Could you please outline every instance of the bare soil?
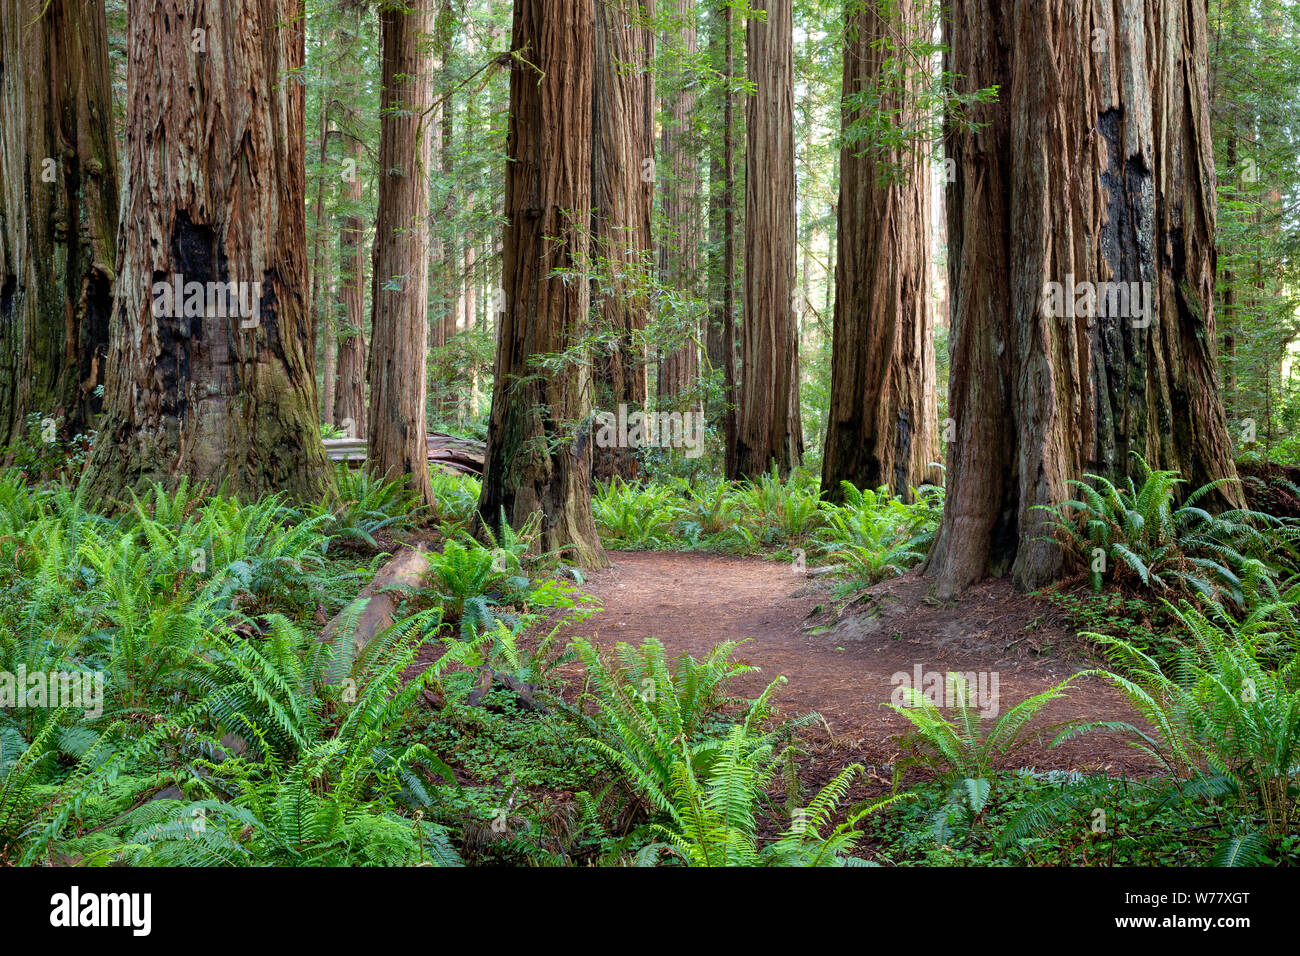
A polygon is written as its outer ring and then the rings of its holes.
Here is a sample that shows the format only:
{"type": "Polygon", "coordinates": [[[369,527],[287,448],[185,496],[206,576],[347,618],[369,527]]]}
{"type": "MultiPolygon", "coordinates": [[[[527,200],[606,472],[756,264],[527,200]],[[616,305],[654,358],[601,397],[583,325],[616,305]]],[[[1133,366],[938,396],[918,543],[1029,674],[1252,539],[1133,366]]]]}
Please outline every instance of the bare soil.
{"type": "MultiPolygon", "coordinates": [[[[670,654],[703,657],[715,643],[726,640],[746,641],[733,657],[762,669],[735,682],[735,692],[754,695],[780,674],[789,680],[776,694],[778,709],[785,717],[816,711],[826,722],[808,735],[810,783],[820,784],[849,762],[863,763],[876,781],[887,782],[900,751],[899,737],[911,725],[885,705],[898,685],[893,676],[921,672],[997,673],[1000,712],[1096,663],[1053,606],[1039,598],[1017,593],[1006,580],[991,580],[973,587],[956,603],[936,604],[927,599],[927,582],[916,573],[878,584],[838,615],[824,577],[813,581],[786,563],[697,553],[609,552],[613,567],[591,574],[583,589],[600,600],[603,610],[573,630],[606,645],[658,637],[670,654]]],[[[1052,749],[1050,731],[1010,757],[1007,766],[1146,776],[1158,770],[1147,757],[1113,734],[1089,734],[1052,749]]],[[[1039,726],[1074,720],[1137,721],[1123,695],[1100,679],[1086,678],[1039,714],[1039,726]]],[[[570,664],[573,683],[581,680],[581,668],[570,664]]]]}

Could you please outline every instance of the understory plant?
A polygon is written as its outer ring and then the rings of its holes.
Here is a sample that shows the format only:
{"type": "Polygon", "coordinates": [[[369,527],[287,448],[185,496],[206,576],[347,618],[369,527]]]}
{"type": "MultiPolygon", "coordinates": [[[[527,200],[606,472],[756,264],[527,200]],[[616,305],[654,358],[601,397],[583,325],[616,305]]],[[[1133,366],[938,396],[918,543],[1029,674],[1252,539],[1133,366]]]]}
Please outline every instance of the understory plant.
{"type": "Polygon", "coordinates": [[[1199,504],[1230,481],[1224,478],[1195,489],[1179,504],[1178,487],[1185,482],[1176,471],[1154,470],[1135,452],[1143,476],[1140,486],[1129,476],[1120,484],[1094,473],[1070,482],[1080,496],[1055,506],[1034,506],[1050,515],[1050,527],[1074,558],[1089,568],[1092,588],[1099,591],[1108,572],[1120,581],[1129,580],[1158,593],[1172,594],[1180,591],[1244,607],[1256,600],[1277,601],[1277,567],[1267,559],[1272,546],[1268,531],[1282,526],[1280,519],[1255,511],[1238,509],[1212,514],[1199,504]]]}
{"type": "Polygon", "coordinates": [[[619,768],[629,785],[643,798],[654,815],[649,830],[680,859],[693,866],[840,865],[864,863],[850,854],[859,836],[857,824],[867,814],[895,798],[852,811],[838,825],[831,824],[861,766],[846,767],[803,808],[794,809],[789,826],[767,847],[759,847],[758,809],[778,768],[777,733],[762,728],[770,716],[770,696],[785,679],[773,680],[758,697],[748,701],[727,696],[722,685],[735,676],[755,669],[728,661],[736,644],[719,644],[704,662],[683,655],[674,674],[660,644],[651,638],[638,649],[622,643],[615,650],[616,665],[607,663],[593,644],[581,639],[574,644],[597,692],[589,697],[598,710],[597,735],[587,740],[619,768]],[[739,707],[741,712],[724,721],[721,715],[726,707],[739,707]]]}
{"type": "Polygon", "coordinates": [[[1264,841],[1289,836],[1295,831],[1300,793],[1300,672],[1293,642],[1279,655],[1278,640],[1287,631],[1269,627],[1258,617],[1243,628],[1225,613],[1213,616],[1185,601],[1167,606],[1184,627],[1188,638],[1173,664],[1163,665],[1128,641],[1100,634],[1089,634],[1121,668],[1100,673],[1124,693],[1152,732],[1121,721],[1087,725],[1084,729],[1120,730],[1130,735],[1135,746],[1162,765],[1177,782],[1178,793],[1214,800],[1236,798],[1250,808],[1256,824],[1228,849],[1234,853],[1258,853],[1264,841]]]}
{"type": "Polygon", "coordinates": [[[946,700],[952,703],[953,716],[949,717],[931,692],[907,685],[895,688],[902,701],[886,705],[910,721],[912,732],[903,740],[904,756],[894,763],[895,789],[908,769],[919,766],[935,773],[950,788],[947,804],[932,817],[931,823],[941,843],[949,832],[954,814],[961,815],[967,832],[979,824],[992,795],[997,764],[1035,740],[1041,739],[1044,729],[1034,725],[1035,718],[1049,703],[1067,696],[1074,677],[1061,682],[986,720],[977,706],[968,680],[960,674],[948,673],[945,678],[946,700]]]}

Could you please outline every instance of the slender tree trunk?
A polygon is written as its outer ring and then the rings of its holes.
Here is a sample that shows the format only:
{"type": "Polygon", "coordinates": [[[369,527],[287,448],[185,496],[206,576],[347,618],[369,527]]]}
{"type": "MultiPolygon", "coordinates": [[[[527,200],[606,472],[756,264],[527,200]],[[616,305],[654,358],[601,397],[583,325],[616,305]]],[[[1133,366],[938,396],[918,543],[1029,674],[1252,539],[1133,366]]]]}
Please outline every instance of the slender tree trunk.
{"type": "Polygon", "coordinates": [[[354,137],[349,141],[351,158],[356,164],[356,175],[348,184],[347,199],[350,206],[339,236],[340,261],[339,300],[343,321],[342,327],[338,330],[337,373],[337,390],[334,397],[334,420],[351,438],[368,434],[367,407],[365,399],[367,323],[364,308],[365,255],[364,244],[364,220],[358,208],[364,197],[361,171],[365,158],[364,145],[354,137]]]}
{"type": "Polygon", "coordinates": [[[537,361],[568,352],[585,332],[590,301],[589,283],[566,281],[554,271],[586,268],[589,252],[587,210],[591,208],[592,89],[594,62],[593,10],[589,0],[518,0],[515,5],[512,49],[519,54],[512,64],[503,253],[504,312],[499,333],[486,465],[479,508],[483,519],[495,527],[501,513],[516,528],[536,512],[542,514],[541,547],[547,551],[562,549],[583,566],[594,567],[608,563],[595,533],[591,507],[590,371],[584,362],[565,355],[558,366],[541,369],[537,361]]]}
{"type": "MultiPolygon", "coordinates": [[[[465,287],[462,322],[464,330],[469,333],[475,329],[478,304],[478,282],[476,274],[476,249],[472,242],[467,242],[464,249],[465,287]]],[[[476,364],[471,363],[469,369],[468,393],[465,399],[465,406],[468,417],[472,419],[477,418],[478,406],[479,377],[476,364]]],[[[468,204],[471,211],[473,207],[472,199],[468,204]]]]}
{"type": "Polygon", "coordinates": [[[322,348],[321,368],[322,386],[321,403],[323,424],[331,426],[335,425],[334,412],[336,401],[337,361],[337,335],[333,307],[334,297],[338,294],[341,302],[341,293],[338,287],[338,278],[332,277],[330,281],[329,294],[330,304],[324,308],[317,326],[322,348]]]}
{"type": "Polygon", "coordinates": [[[822,490],[832,501],[840,497],[842,480],[861,488],[888,487],[902,497],[924,479],[935,454],[937,404],[931,287],[930,226],[931,179],[928,141],[904,141],[901,146],[884,146],[857,136],[855,130],[864,118],[864,107],[849,108],[869,94],[869,112],[896,113],[905,128],[922,124],[916,112],[925,64],[912,59],[910,46],[929,41],[931,25],[924,11],[929,3],[915,0],[852,1],[848,11],[843,76],[845,142],[841,149],[836,282],[829,416],[822,470],[822,490]]]}
{"type": "MultiPolygon", "coordinates": [[[[319,173],[316,184],[313,215],[313,240],[308,283],[310,298],[308,306],[309,342],[307,357],[314,378],[318,354],[320,327],[327,318],[330,307],[327,291],[326,268],[328,243],[326,239],[325,188],[330,128],[330,95],[327,83],[327,58],[322,55],[318,79],[321,91],[318,139],[319,173]]],[[[334,42],[336,32],[329,30],[323,43],[327,48],[334,42]]]]}
{"type": "Polygon", "coordinates": [[[283,490],[299,500],[316,500],[333,491],[333,478],[317,426],[317,394],[307,355],[303,89],[283,80],[303,64],[303,23],[294,0],[230,0],[219,10],[196,0],[130,6],[125,204],[119,237],[120,261],[108,358],[105,419],[83,479],[91,500],[107,500],[154,479],[170,486],[183,478],[225,482],[229,492],[252,496],[283,490]],[[183,298],[171,294],[177,283],[185,283],[183,298]]]}
{"type": "MultiPolygon", "coordinates": [[[[598,258],[607,264],[610,275],[591,283],[602,330],[610,336],[610,343],[593,357],[596,409],[616,414],[619,405],[643,411],[647,400],[646,362],[639,343],[647,322],[648,302],[644,294],[646,258],[652,248],[653,176],[644,175],[654,164],[654,82],[652,70],[653,34],[649,24],[654,15],[653,0],[596,0],[595,67],[593,86],[592,181],[594,195],[592,231],[598,258]]],[[[631,447],[596,447],[593,451],[593,473],[598,479],[633,478],[639,473],[639,463],[631,447]]]]}
{"type": "Polygon", "coordinates": [[[315,224],[310,286],[312,293],[309,313],[311,328],[308,356],[314,369],[317,362],[317,355],[323,336],[325,353],[321,360],[322,396],[322,420],[327,424],[333,424],[333,412],[335,361],[334,355],[335,343],[331,306],[334,280],[327,274],[328,247],[324,198],[325,171],[328,160],[327,147],[330,125],[326,118],[326,109],[323,101],[320,148],[320,176],[318,181],[314,212],[315,224]]]}
{"type": "Polygon", "coordinates": [[[105,16],[102,0],[77,1],[0,0],[0,450],[19,439],[31,413],[52,419],[65,438],[90,431],[102,404],[94,389],[102,383],[115,271],[118,187],[105,16]]]}
{"type": "Polygon", "coordinates": [[[706,320],[705,349],[710,373],[724,371],[723,390],[706,410],[708,420],[721,427],[727,416],[730,382],[726,381],[728,324],[734,323],[734,313],[729,310],[728,290],[734,279],[727,266],[727,244],[735,239],[728,232],[728,212],[731,200],[727,151],[731,148],[730,44],[732,27],[729,6],[721,2],[712,14],[709,42],[710,65],[722,79],[718,116],[723,126],[723,135],[710,146],[709,195],[708,199],[709,261],[707,272],[709,313],[706,320]]]}
{"type": "Polygon", "coordinates": [[[430,248],[429,198],[432,86],[428,41],[432,21],[429,0],[405,0],[404,6],[384,6],[380,11],[383,70],[379,164],[380,171],[372,296],[371,398],[368,428],[367,469],[388,480],[400,478],[430,506],[434,505],[428,470],[426,410],[428,314],[427,310],[430,248]]]}
{"type": "MultiPolygon", "coordinates": [[[[693,61],[698,51],[695,0],[674,0],[680,44],[679,66],[674,67],[669,111],[661,131],[659,179],[662,184],[663,232],[659,237],[659,263],[662,283],[688,300],[698,299],[702,294],[700,259],[700,229],[698,146],[694,128],[697,99],[692,71],[696,68],[693,61]]],[[[674,348],[661,352],[657,378],[657,396],[660,401],[676,405],[675,397],[692,391],[698,378],[700,365],[696,323],[681,331],[691,337],[674,348]]]]}
{"type": "Polygon", "coordinates": [[[738,423],[739,377],[735,298],[737,283],[735,207],[736,203],[735,148],[735,108],[736,96],[732,89],[735,78],[734,44],[736,31],[734,6],[725,2],[724,80],[726,84],[723,125],[723,168],[724,188],[723,225],[723,263],[721,309],[725,323],[723,340],[725,352],[724,380],[725,384],[723,398],[725,403],[724,432],[725,447],[724,462],[725,475],[735,475],[738,471],[738,423]]]}
{"type": "MultiPolygon", "coordinates": [[[[1001,101],[975,110],[976,127],[949,133],[957,179],[948,192],[953,341],[950,404],[957,439],[949,444],[946,512],[927,566],[939,597],[950,597],[984,574],[1010,570],[1019,586],[1031,589],[1059,575],[1064,559],[1038,506],[1070,498],[1066,482],[1088,471],[1116,477],[1137,470],[1129,452],[1138,452],[1154,467],[1180,470],[1193,487],[1234,474],[1214,357],[1214,178],[1206,90],[1206,10],[1203,0],[1046,0],[1032,7],[1009,0],[953,0],[949,67],[963,90],[1001,85],[1001,101]],[[1110,291],[1100,283],[1129,283],[1146,308],[1113,300],[1105,315],[1089,314],[1078,284],[1087,282],[1101,299],[1110,291]]],[[[1223,487],[1217,504],[1241,503],[1239,487],[1223,487]]]]}
{"type": "Polygon", "coordinates": [[[754,8],[766,12],[766,20],[752,18],[747,24],[748,71],[755,90],[748,104],[747,121],[744,313],[741,341],[741,368],[736,467],[733,477],[759,477],[774,465],[782,477],[799,464],[803,450],[798,393],[797,317],[795,300],[796,206],[793,135],[792,8],[790,0],[764,0],[754,8]]]}

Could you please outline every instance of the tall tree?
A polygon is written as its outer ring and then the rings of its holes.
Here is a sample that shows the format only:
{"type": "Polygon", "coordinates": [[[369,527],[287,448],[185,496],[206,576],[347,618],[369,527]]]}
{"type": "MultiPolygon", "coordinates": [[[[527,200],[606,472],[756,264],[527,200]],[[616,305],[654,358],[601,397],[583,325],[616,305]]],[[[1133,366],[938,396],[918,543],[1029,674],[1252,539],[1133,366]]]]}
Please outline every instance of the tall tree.
{"type": "Polygon", "coordinates": [[[796,246],[796,199],[793,128],[793,29],[791,0],[761,0],[753,9],[761,14],[747,23],[748,76],[755,89],[747,105],[744,298],[735,468],[730,477],[758,477],[775,465],[782,477],[800,463],[803,447],[798,396],[799,376],[795,272],[796,246]]]}
{"type": "Polygon", "coordinates": [[[378,204],[372,285],[372,333],[367,468],[376,475],[389,480],[400,478],[430,506],[434,504],[428,469],[426,406],[428,326],[427,305],[430,257],[429,174],[432,144],[431,119],[433,102],[429,36],[432,25],[430,0],[404,0],[380,6],[382,77],[378,204]]]}
{"type": "Polygon", "coordinates": [[[364,310],[365,251],[364,246],[364,225],[360,207],[364,195],[361,171],[365,158],[364,144],[356,137],[349,137],[349,150],[355,173],[348,181],[347,198],[349,204],[339,236],[340,270],[339,289],[342,323],[337,332],[337,384],[334,396],[334,421],[352,437],[368,434],[365,394],[367,325],[364,310]]]}
{"type": "Polygon", "coordinates": [[[28,415],[39,414],[54,421],[66,437],[88,431],[101,404],[94,387],[102,383],[115,269],[118,189],[105,13],[102,0],[0,0],[0,449],[20,438],[28,415]]]}
{"type": "Polygon", "coordinates": [[[711,371],[723,370],[723,386],[719,401],[708,413],[709,421],[722,422],[725,451],[725,471],[729,474],[734,472],[736,425],[735,401],[737,369],[735,296],[737,285],[736,252],[735,101],[734,80],[735,9],[730,0],[720,0],[714,12],[710,41],[711,64],[720,78],[717,85],[721,108],[716,115],[721,122],[721,136],[716,140],[710,159],[709,223],[710,230],[709,305],[705,343],[711,371]]]}
{"type": "MultiPolygon", "coordinates": [[[[599,322],[609,344],[592,358],[597,408],[615,413],[620,404],[642,410],[647,400],[646,366],[641,343],[649,308],[643,272],[652,245],[653,175],[655,151],[654,132],[655,83],[651,65],[654,39],[650,23],[654,15],[654,0],[595,0],[595,66],[593,82],[592,180],[593,198],[592,234],[597,258],[607,266],[591,283],[599,322]]],[[[635,477],[640,466],[632,448],[610,446],[593,449],[593,474],[600,479],[635,477]]]]}
{"type": "MultiPolygon", "coordinates": [[[[1180,470],[1193,486],[1234,475],[1214,358],[1214,178],[1206,90],[1206,9],[1203,0],[1046,0],[1032,7],[1012,0],[954,0],[948,24],[949,70],[966,92],[999,85],[1002,98],[973,112],[974,124],[951,129],[947,141],[956,174],[948,205],[953,340],[949,403],[956,430],[948,452],[946,508],[927,567],[940,597],[952,596],[986,573],[1009,570],[1020,587],[1035,587],[1060,573],[1064,558],[1037,506],[1067,500],[1067,481],[1089,471],[1118,477],[1136,468],[1129,452],[1138,452],[1154,467],[1180,470]],[[1129,306],[1123,307],[1104,283],[1132,285],[1129,306]],[[1099,308],[1087,308],[1089,287],[1099,308]]],[[[1240,490],[1232,483],[1220,488],[1220,503],[1241,503],[1240,490]]]]}
{"type": "Polygon", "coordinates": [[[563,549],[584,566],[601,566],[607,562],[595,532],[590,495],[590,372],[584,359],[571,354],[586,328],[591,287],[556,273],[586,269],[590,252],[588,211],[591,207],[592,90],[594,63],[594,27],[591,0],[517,0],[514,9],[505,209],[503,248],[504,311],[499,330],[486,463],[479,508],[484,520],[495,525],[501,512],[514,527],[540,512],[543,549],[563,549]]]}
{"type": "Polygon", "coordinates": [[[105,415],[84,479],[92,498],[107,498],[151,480],[172,484],[183,477],[225,482],[230,491],[251,496],[282,490],[299,499],[316,499],[332,491],[333,477],[317,428],[317,395],[307,351],[303,88],[289,79],[303,66],[303,25],[296,0],[231,0],[219,10],[200,0],[129,5],[125,199],[119,235],[120,262],[108,355],[105,415]]]}
{"type": "Polygon", "coordinates": [[[723,176],[725,195],[723,211],[723,284],[721,309],[726,321],[723,337],[725,355],[724,374],[726,408],[724,422],[725,451],[724,456],[725,474],[736,475],[738,468],[738,425],[739,367],[735,299],[737,270],[735,209],[737,196],[735,142],[736,93],[732,88],[736,76],[735,57],[736,28],[734,5],[726,3],[726,38],[724,46],[724,81],[727,87],[724,103],[723,132],[723,176]]]}
{"type": "MultiPolygon", "coordinates": [[[[670,79],[665,96],[667,107],[661,131],[659,174],[662,198],[662,228],[658,238],[661,282],[688,303],[698,300],[703,293],[700,263],[701,229],[699,157],[699,141],[695,133],[698,39],[696,0],[673,0],[672,37],[666,45],[670,51],[670,79]]],[[[672,330],[679,343],[661,352],[657,378],[657,394],[661,401],[692,391],[699,374],[698,322],[686,313],[685,327],[672,330]]]]}
{"type": "Polygon", "coordinates": [[[926,63],[915,52],[930,39],[929,0],[848,0],[843,73],[843,116],[830,403],[822,473],[822,489],[832,500],[839,497],[843,480],[865,489],[888,485],[901,496],[924,479],[935,450],[937,405],[930,247],[931,174],[928,140],[888,135],[874,125],[877,116],[888,116],[891,128],[926,129],[918,110],[926,63]]]}
{"type": "MultiPolygon", "coordinates": [[[[324,225],[326,216],[325,191],[329,139],[332,131],[332,100],[326,56],[321,55],[317,79],[320,94],[317,135],[317,143],[319,170],[315,185],[311,229],[313,240],[309,263],[308,287],[309,291],[308,313],[309,333],[308,360],[315,375],[319,344],[323,327],[330,324],[331,308],[327,273],[328,247],[324,225]]],[[[319,41],[322,49],[344,49],[337,43],[338,33],[330,24],[319,41]]],[[[331,373],[331,366],[326,364],[323,377],[328,380],[331,373]]],[[[335,64],[337,69],[339,57],[336,53],[335,64]]],[[[330,415],[332,409],[325,409],[326,416],[330,415]]],[[[324,391],[333,391],[327,384],[324,391]]],[[[326,338],[332,333],[326,329],[326,338]]]]}

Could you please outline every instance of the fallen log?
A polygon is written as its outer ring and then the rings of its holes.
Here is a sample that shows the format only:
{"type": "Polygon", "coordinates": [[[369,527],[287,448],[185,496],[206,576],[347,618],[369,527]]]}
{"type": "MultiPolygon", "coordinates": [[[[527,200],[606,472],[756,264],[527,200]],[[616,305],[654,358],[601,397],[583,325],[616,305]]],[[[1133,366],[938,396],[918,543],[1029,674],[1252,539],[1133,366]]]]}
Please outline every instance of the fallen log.
{"type": "MultiPolygon", "coordinates": [[[[485,443],[437,433],[427,435],[428,457],[430,464],[447,472],[465,474],[481,477],[485,466],[485,443]]],[[[327,439],[323,442],[330,460],[345,462],[351,465],[366,461],[367,443],[366,439],[346,437],[327,439]]]]}
{"type": "MultiPolygon", "coordinates": [[[[413,546],[405,546],[385,564],[366,587],[337,615],[325,626],[319,639],[323,643],[332,643],[338,636],[340,628],[354,615],[352,655],[354,659],[376,635],[393,624],[397,605],[404,592],[418,588],[429,565],[429,542],[422,541],[413,546]]],[[[336,683],[341,682],[349,671],[351,662],[336,661],[330,679],[336,683]]]]}

